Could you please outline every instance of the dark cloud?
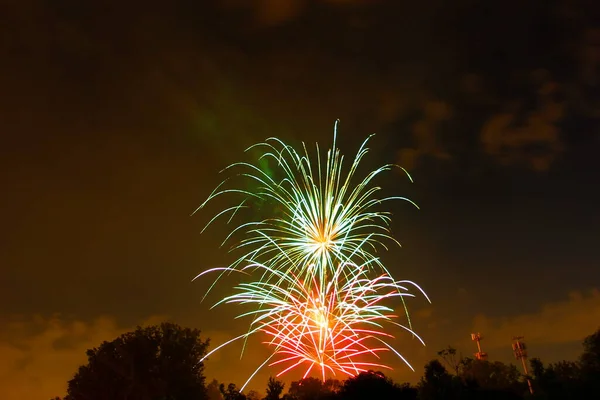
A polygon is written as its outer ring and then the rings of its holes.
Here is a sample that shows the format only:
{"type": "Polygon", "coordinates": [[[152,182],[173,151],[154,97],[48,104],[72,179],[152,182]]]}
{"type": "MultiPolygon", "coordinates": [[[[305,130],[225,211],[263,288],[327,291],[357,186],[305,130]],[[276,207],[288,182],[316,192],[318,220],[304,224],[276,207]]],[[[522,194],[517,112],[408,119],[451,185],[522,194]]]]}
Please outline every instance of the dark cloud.
{"type": "MultiPolygon", "coordinates": [[[[207,5],[206,11],[175,4],[165,10],[109,7],[101,11],[76,7],[68,12],[49,3],[29,13],[24,5],[10,9],[13,23],[6,28],[15,39],[6,50],[15,54],[8,61],[13,77],[8,84],[10,94],[23,98],[25,84],[40,94],[22,101],[38,101],[36,111],[51,103],[47,118],[70,119],[76,109],[75,123],[84,131],[91,124],[122,125],[136,119],[136,129],[171,129],[174,120],[215,144],[215,134],[261,138],[274,130],[299,136],[338,117],[358,130],[385,132],[393,125],[408,144],[398,148],[407,163],[417,159],[452,160],[457,141],[464,143],[466,153],[477,150],[502,164],[515,164],[542,171],[554,163],[564,148],[563,120],[574,107],[593,117],[593,100],[587,94],[597,73],[593,31],[567,37],[575,50],[561,55],[586,72],[586,81],[578,82],[560,66],[547,73],[556,80],[541,83],[533,92],[552,86],[567,100],[552,100],[549,94],[534,95],[534,107],[529,100],[532,91],[521,87],[532,82],[525,76],[540,67],[503,65],[474,73],[469,62],[459,62],[466,48],[472,58],[484,49],[470,48],[462,36],[448,36],[445,44],[439,43],[437,30],[453,21],[462,24],[461,29],[500,43],[515,54],[505,56],[512,63],[518,63],[522,44],[516,38],[486,31],[478,32],[478,23],[466,23],[471,13],[443,15],[447,10],[439,4],[409,8],[390,5],[384,2],[322,1],[318,7],[301,0],[248,2],[224,1],[217,7],[207,5]],[[247,31],[243,23],[251,17],[233,12],[238,8],[254,10],[266,20],[288,21],[302,14],[311,27],[309,31],[288,22],[267,32],[261,29],[247,31]],[[407,35],[408,21],[419,17],[429,21],[407,35]],[[391,19],[377,26],[357,24],[356,18],[391,19]],[[440,119],[427,108],[441,103],[447,115],[440,119]],[[143,115],[153,115],[151,128],[144,125],[143,115]],[[322,13],[335,18],[330,25],[318,16],[322,13]],[[475,102],[479,108],[476,115],[466,104],[475,102]],[[44,63],[45,69],[33,72],[32,66],[44,63]],[[503,94],[508,87],[515,88],[509,99],[503,94]],[[105,31],[103,20],[110,21],[111,31],[105,31]],[[394,37],[393,46],[387,45],[386,37],[394,37]],[[299,110],[310,117],[296,118],[299,110]],[[355,48],[361,40],[370,46],[355,48]],[[506,120],[507,127],[492,128],[506,120]],[[217,18],[231,23],[215,24],[217,18]],[[388,26],[395,17],[395,27],[388,26]]],[[[562,19],[551,13],[550,23],[560,25],[562,19]]],[[[542,51],[533,46],[527,50],[537,54],[542,51]]]]}
{"type": "Polygon", "coordinates": [[[315,1],[307,0],[253,0],[249,1],[239,0],[219,0],[220,5],[227,9],[238,9],[249,11],[258,24],[262,26],[272,26],[287,23],[296,18],[300,17],[309,10],[311,6],[318,5],[341,7],[376,5],[380,1],[376,0],[319,0],[315,1]]]}

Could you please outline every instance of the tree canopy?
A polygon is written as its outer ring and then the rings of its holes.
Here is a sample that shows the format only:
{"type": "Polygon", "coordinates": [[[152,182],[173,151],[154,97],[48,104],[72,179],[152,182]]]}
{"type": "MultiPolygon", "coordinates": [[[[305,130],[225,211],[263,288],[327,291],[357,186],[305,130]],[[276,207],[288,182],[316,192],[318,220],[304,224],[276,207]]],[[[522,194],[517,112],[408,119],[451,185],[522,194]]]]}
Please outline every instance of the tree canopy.
{"type": "Polygon", "coordinates": [[[64,400],[202,400],[207,398],[203,371],[204,367],[200,360],[206,353],[208,342],[200,339],[200,330],[185,328],[169,323],[163,323],[157,326],[139,327],[134,331],[124,334],[110,342],[103,342],[99,347],[87,351],[88,363],[80,367],[73,379],[68,382],[67,395],[64,400]]]}
{"type": "Polygon", "coordinates": [[[272,377],[270,377],[267,386],[266,395],[265,400],[280,400],[282,394],[285,386],[284,382],[279,381],[272,377]]]}

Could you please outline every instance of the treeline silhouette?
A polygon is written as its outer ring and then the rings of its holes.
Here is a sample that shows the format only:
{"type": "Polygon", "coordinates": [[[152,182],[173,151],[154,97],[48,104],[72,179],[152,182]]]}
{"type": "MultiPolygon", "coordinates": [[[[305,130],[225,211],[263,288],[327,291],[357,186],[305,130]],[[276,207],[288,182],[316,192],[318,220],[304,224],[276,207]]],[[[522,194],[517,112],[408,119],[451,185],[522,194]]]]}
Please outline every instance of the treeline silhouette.
{"type": "Polygon", "coordinates": [[[439,357],[425,364],[424,374],[417,385],[395,383],[381,372],[369,371],[343,381],[333,379],[325,381],[311,377],[291,383],[285,394],[285,383],[270,377],[263,396],[255,391],[242,394],[234,383],[205,382],[204,365],[200,361],[208,349],[209,341],[200,339],[200,330],[185,328],[169,323],[137,329],[87,351],[88,363],[80,367],[68,384],[67,394],[62,400],[360,400],[395,399],[399,400],[470,399],[600,399],[600,329],[583,340],[583,354],[575,361],[563,361],[545,365],[537,357],[530,360],[533,395],[529,390],[526,377],[522,375],[515,365],[494,361],[485,361],[457,356],[456,349],[449,347],[437,353],[439,357]]]}

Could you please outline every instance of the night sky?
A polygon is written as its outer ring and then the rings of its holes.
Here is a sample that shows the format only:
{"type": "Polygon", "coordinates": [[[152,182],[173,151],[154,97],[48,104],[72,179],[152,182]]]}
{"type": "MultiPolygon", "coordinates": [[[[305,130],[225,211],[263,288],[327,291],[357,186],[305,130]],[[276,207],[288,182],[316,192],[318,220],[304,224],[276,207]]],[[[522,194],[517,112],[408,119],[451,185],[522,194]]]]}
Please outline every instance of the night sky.
{"type": "MultiPolygon", "coordinates": [[[[208,310],[229,288],[224,284],[205,302],[200,302],[209,280],[190,282],[200,271],[230,262],[233,257],[217,247],[225,232],[221,227],[199,234],[212,213],[191,214],[220,180],[219,169],[244,158],[245,147],[273,135],[294,143],[331,145],[334,121],[339,118],[339,147],[350,156],[368,135],[375,132],[366,167],[395,162],[407,168],[416,182],[412,184],[400,174],[390,173],[380,182],[387,192],[409,197],[420,205],[421,211],[404,204],[394,205],[394,235],[404,246],[382,256],[396,278],[415,280],[430,294],[432,305],[419,296],[409,302],[416,330],[428,344],[426,348],[405,334],[395,343],[417,370],[413,372],[396,360],[391,378],[416,383],[426,362],[450,344],[469,357],[476,349],[469,334],[480,331],[491,360],[512,361],[511,336],[524,335],[531,354],[547,362],[578,357],[582,339],[600,325],[600,210],[600,23],[591,1],[543,0],[371,1],[349,0],[173,1],[158,7],[148,2],[15,1],[0,4],[0,184],[0,393],[5,400],[48,398],[64,394],[67,381],[85,361],[85,351],[140,324],[166,320],[201,329],[215,346],[248,326],[233,319],[235,306],[208,310]]],[[[206,378],[242,384],[268,350],[257,344],[239,361],[239,346],[224,350],[206,363],[206,378]]],[[[249,386],[262,391],[271,371],[266,370],[249,386]]]]}

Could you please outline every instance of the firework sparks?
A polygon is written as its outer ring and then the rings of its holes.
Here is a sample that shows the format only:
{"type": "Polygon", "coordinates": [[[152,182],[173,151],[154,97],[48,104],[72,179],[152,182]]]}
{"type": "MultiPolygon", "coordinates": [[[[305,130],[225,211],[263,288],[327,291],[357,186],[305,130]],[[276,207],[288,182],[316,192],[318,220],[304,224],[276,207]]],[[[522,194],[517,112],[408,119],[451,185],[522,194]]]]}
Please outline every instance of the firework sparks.
{"type": "Polygon", "coordinates": [[[280,210],[281,216],[273,216],[236,225],[227,236],[222,245],[238,236],[242,238],[232,246],[230,251],[242,250],[242,255],[231,264],[232,269],[249,262],[254,262],[280,269],[297,271],[297,275],[306,275],[306,282],[312,282],[310,275],[319,274],[322,281],[334,268],[336,262],[346,262],[361,265],[367,262],[384,270],[384,266],[375,255],[377,248],[387,249],[386,242],[398,244],[389,231],[390,212],[376,210],[381,204],[391,200],[405,200],[417,207],[415,203],[404,197],[377,197],[380,187],[372,185],[373,181],[380,173],[399,167],[391,164],[385,165],[370,172],[354,185],[359,164],[368,151],[366,146],[369,139],[364,141],[347,172],[343,174],[343,157],[335,146],[337,127],[336,123],[333,147],[324,158],[316,145],[316,162],[312,163],[306,145],[301,153],[275,137],[245,150],[258,149],[264,150],[258,161],[259,165],[265,161],[275,163],[282,175],[278,180],[256,165],[244,162],[232,164],[223,171],[239,170],[234,177],[246,178],[258,186],[252,191],[226,187],[232,178],[225,179],[198,209],[222,195],[235,194],[242,196],[237,205],[226,208],[209,221],[204,230],[216,220],[229,216],[228,223],[232,222],[235,215],[250,206],[253,201],[268,202],[272,208],[280,210]]]}
{"type": "Polygon", "coordinates": [[[410,284],[426,295],[417,285],[407,281],[395,281],[375,253],[380,248],[387,249],[386,242],[397,243],[389,231],[390,214],[377,208],[384,202],[398,199],[413,202],[403,197],[376,197],[381,188],[373,185],[374,178],[381,173],[393,169],[394,165],[385,165],[368,173],[354,185],[359,164],[368,151],[365,140],[346,173],[343,169],[343,157],[335,146],[337,127],[336,123],[333,148],[324,159],[316,145],[316,161],[312,163],[305,145],[302,153],[274,137],[249,149],[263,149],[257,165],[237,162],[224,170],[240,169],[236,176],[248,179],[257,186],[253,191],[226,187],[232,178],[225,179],[199,208],[218,197],[229,194],[242,196],[238,203],[219,212],[208,222],[205,229],[219,218],[227,217],[230,224],[236,215],[258,200],[280,211],[277,215],[255,218],[233,227],[222,244],[241,236],[230,249],[243,253],[229,267],[210,270],[205,272],[221,271],[212,288],[223,274],[236,271],[260,278],[239,284],[234,293],[217,303],[249,304],[256,307],[244,315],[253,318],[248,332],[214,349],[209,355],[235,340],[246,340],[250,335],[261,333],[269,339],[265,342],[274,349],[270,357],[250,376],[249,381],[264,364],[284,366],[280,374],[305,364],[305,375],[318,368],[325,380],[325,373],[354,375],[372,367],[389,368],[384,363],[363,361],[369,355],[379,360],[379,352],[391,351],[407,362],[388,342],[394,338],[383,329],[386,324],[404,328],[418,338],[411,328],[397,322],[393,309],[383,303],[387,300],[398,297],[412,296],[405,286],[410,284]],[[274,163],[281,176],[276,177],[264,170],[265,161],[274,163]]]}
{"type": "MultiPolygon", "coordinates": [[[[241,271],[260,269],[267,273],[275,283],[260,281],[239,284],[234,294],[223,299],[214,306],[225,303],[251,304],[257,306],[254,310],[242,315],[254,317],[248,333],[237,338],[242,339],[262,331],[269,340],[264,342],[274,348],[272,365],[285,365],[279,376],[295,367],[306,365],[305,378],[313,369],[318,368],[324,380],[326,373],[354,375],[374,367],[390,369],[384,363],[363,361],[365,355],[370,355],[378,359],[381,352],[393,351],[410,367],[409,363],[387,342],[395,338],[383,329],[385,325],[391,325],[405,329],[423,342],[410,328],[399,323],[393,309],[383,303],[394,297],[415,296],[407,291],[407,285],[413,286],[424,294],[420,287],[409,281],[395,281],[385,273],[372,279],[368,275],[369,270],[364,266],[339,264],[324,288],[315,283],[309,287],[295,275],[254,263],[241,271]]],[[[220,348],[215,348],[208,356],[220,348]]]]}

